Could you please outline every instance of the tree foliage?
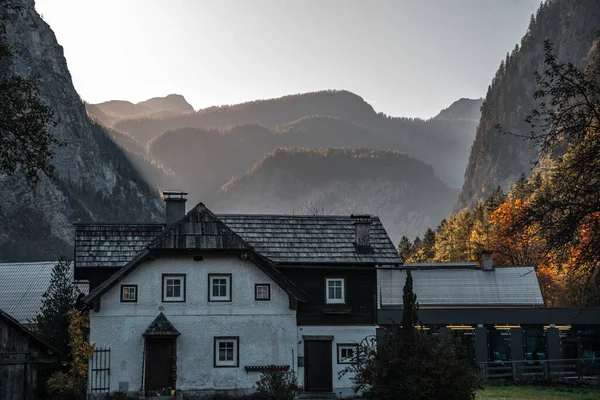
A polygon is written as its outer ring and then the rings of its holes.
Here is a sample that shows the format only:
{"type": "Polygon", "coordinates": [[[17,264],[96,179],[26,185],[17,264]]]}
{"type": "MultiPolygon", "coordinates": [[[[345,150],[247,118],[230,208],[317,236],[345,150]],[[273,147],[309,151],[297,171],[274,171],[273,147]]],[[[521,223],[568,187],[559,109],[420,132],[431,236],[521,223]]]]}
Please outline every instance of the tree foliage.
{"type": "Polygon", "coordinates": [[[8,1],[0,15],[0,105],[0,170],[0,174],[12,175],[22,171],[27,182],[35,186],[40,180],[39,172],[51,177],[55,168],[51,163],[54,153],[53,146],[63,144],[54,137],[52,129],[57,123],[52,110],[40,97],[39,83],[35,80],[10,73],[10,67],[16,51],[8,42],[4,22],[7,18],[7,12],[19,13],[20,9],[12,1],[8,1]]]}
{"type": "Polygon", "coordinates": [[[534,76],[539,87],[534,96],[540,104],[526,119],[531,129],[530,135],[520,137],[535,144],[539,150],[536,168],[529,179],[523,173],[506,196],[499,187],[488,199],[471,210],[464,210],[450,217],[435,236],[435,254],[429,261],[476,261],[481,249],[494,251],[494,263],[501,265],[535,265],[546,304],[552,306],[569,306],[573,307],[600,306],[600,195],[600,90],[600,67],[592,65],[583,71],[569,63],[559,63],[550,42],[545,42],[545,69],[534,76]]]}
{"type": "Polygon", "coordinates": [[[354,362],[341,373],[353,373],[354,390],[360,392],[362,398],[386,400],[407,399],[415,400],[444,399],[469,400],[475,398],[476,391],[481,388],[480,379],[468,363],[466,353],[459,343],[455,343],[443,337],[416,328],[414,323],[417,319],[418,306],[416,294],[412,291],[412,276],[408,272],[404,290],[404,310],[409,310],[404,313],[402,326],[382,327],[383,333],[378,339],[372,338],[365,338],[358,347],[354,362]]]}
{"type": "Polygon", "coordinates": [[[33,321],[36,325],[36,329],[54,345],[66,354],[69,354],[69,327],[71,323],[69,313],[75,309],[77,297],[80,293],[73,281],[73,269],[72,262],[62,256],[55,266],[54,266],[49,287],[43,295],[42,306],[40,311],[33,321]]]}
{"type": "Polygon", "coordinates": [[[89,343],[87,339],[87,332],[89,325],[88,315],[87,312],[73,311],[68,312],[66,316],[69,320],[68,332],[69,338],[69,346],[71,357],[68,372],[57,372],[50,377],[47,383],[48,391],[55,399],[72,400],[81,400],[86,398],[85,394],[89,360],[93,357],[94,346],[89,343]]]}

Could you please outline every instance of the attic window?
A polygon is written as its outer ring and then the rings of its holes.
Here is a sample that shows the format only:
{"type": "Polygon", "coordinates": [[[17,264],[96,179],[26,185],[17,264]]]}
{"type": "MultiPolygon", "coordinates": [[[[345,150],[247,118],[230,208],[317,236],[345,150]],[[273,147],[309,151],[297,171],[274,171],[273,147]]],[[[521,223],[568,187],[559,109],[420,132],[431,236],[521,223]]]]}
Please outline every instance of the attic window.
{"type": "Polygon", "coordinates": [[[137,302],[138,286],[136,285],[121,285],[121,302],[137,302]]]}

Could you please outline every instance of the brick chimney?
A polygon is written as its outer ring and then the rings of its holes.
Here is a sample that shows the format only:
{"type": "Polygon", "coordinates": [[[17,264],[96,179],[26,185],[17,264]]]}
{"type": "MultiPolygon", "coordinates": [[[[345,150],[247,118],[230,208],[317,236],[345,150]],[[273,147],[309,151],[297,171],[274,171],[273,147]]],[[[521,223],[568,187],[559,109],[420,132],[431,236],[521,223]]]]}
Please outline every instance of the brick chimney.
{"type": "Polygon", "coordinates": [[[350,215],[354,219],[355,231],[355,245],[359,248],[370,248],[370,230],[371,220],[370,215],[350,215]]]}
{"type": "Polygon", "coordinates": [[[164,200],[166,205],[166,224],[170,225],[182,219],[185,215],[186,209],[185,204],[187,200],[185,196],[189,193],[181,191],[163,191],[164,200]]]}
{"type": "Polygon", "coordinates": [[[493,252],[488,250],[483,250],[481,254],[482,268],[485,271],[491,271],[494,269],[493,262],[493,252]]]}

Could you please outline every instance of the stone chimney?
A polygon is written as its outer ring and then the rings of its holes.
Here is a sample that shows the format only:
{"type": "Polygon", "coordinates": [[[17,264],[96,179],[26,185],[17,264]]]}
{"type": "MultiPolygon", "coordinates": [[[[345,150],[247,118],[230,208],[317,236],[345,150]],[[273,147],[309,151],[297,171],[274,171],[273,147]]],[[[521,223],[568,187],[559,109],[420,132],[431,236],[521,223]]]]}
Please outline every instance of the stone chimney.
{"type": "Polygon", "coordinates": [[[359,248],[370,248],[370,230],[371,220],[370,215],[350,215],[354,219],[355,231],[355,245],[359,248]]]}
{"type": "Polygon", "coordinates": [[[189,193],[181,191],[163,191],[164,200],[166,204],[166,224],[170,225],[182,219],[185,215],[186,209],[185,204],[187,200],[185,196],[189,193]]]}
{"type": "Polygon", "coordinates": [[[481,254],[482,265],[482,269],[485,271],[492,271],[494,267],[493,264],[493,252],[488,250],[483,250],[481,254]]]}

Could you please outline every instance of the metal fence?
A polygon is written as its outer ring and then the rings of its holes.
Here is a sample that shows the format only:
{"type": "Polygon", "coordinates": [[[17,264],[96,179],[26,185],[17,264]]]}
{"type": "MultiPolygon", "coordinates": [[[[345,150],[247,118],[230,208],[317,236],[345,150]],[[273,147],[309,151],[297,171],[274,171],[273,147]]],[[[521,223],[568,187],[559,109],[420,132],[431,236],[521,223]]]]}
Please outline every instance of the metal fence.
{"type": "Polygon", "coordinates": [[[95,393],[108,392],[110,388],[110,348],[96,348],[90,363],[88,392],[95,393]]]}
{"type": "Polygon", "coordinates": [[[504,379],[509,380],[551,378],[600,379],[600,359],[559,359],[557,360],[540,360],[508,361],[479,363],[479,372],[483,380],[504,379]]]}

